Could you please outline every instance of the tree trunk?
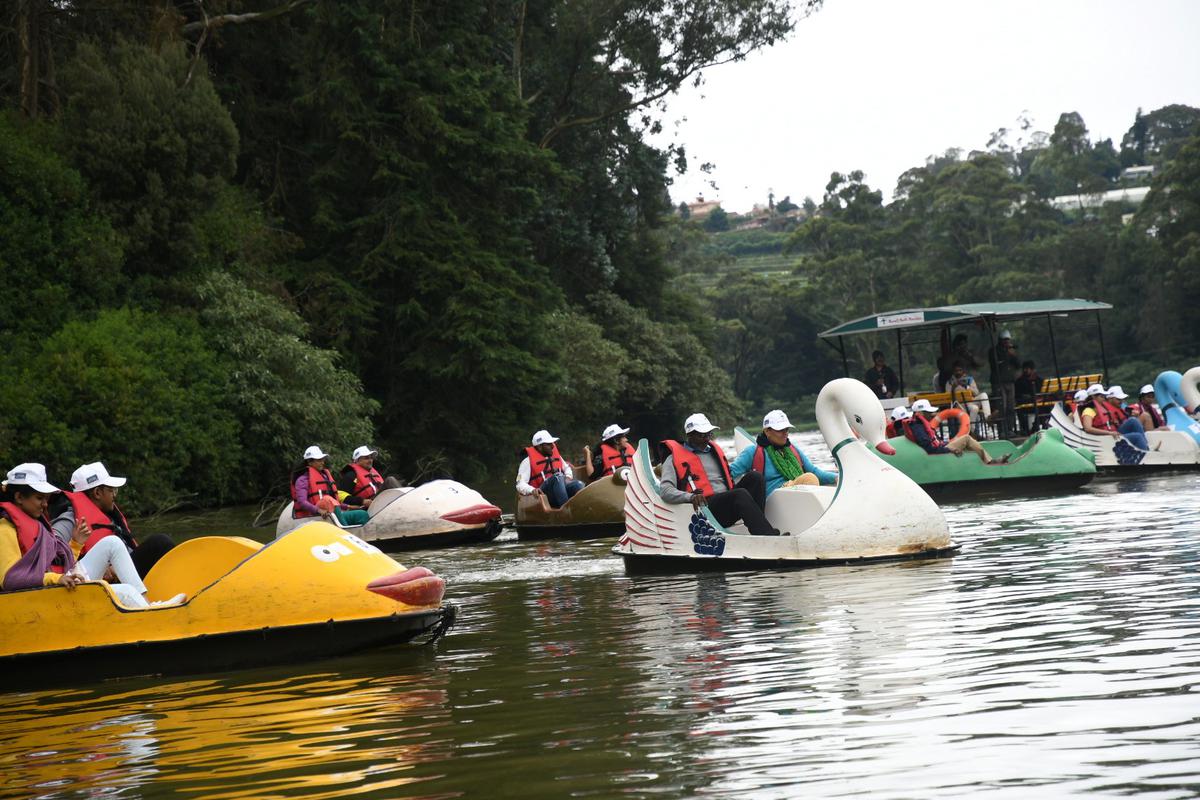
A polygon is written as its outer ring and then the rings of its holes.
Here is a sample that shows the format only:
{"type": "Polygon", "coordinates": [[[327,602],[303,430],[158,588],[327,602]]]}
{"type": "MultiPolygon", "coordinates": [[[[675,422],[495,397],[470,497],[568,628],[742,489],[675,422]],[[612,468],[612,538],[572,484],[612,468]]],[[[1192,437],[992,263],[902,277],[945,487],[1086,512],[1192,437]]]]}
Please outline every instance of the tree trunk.
{"type": "Polygon", "coordinates": [[[20,66],[20,107],[23,114],[30,119],[37,118],[39,105],[39,52],[40,4],[43,0],[18,0],[16,27],[18,44],[18,58],[20,66]]]}

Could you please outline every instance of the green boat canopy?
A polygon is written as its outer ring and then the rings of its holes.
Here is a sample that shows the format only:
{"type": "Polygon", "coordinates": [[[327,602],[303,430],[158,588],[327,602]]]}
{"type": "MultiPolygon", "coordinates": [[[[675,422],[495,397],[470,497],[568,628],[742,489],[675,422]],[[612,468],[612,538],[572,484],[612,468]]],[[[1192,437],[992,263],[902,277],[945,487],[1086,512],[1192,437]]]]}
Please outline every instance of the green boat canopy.
{"type": "Polygon", "coordinates": [[[1110,304],[1080,299],[1050,299],[1048,300],[974,303],[925,308],[901,309],[868,316],[843,323],[819,334],[821,338],[828,339],[850,335],[902,329],[927,328],[979,319],[1009,320],[1050,315],[1064,315],[1083,312],[1096,312],[1113,308],[1110,304]]]}

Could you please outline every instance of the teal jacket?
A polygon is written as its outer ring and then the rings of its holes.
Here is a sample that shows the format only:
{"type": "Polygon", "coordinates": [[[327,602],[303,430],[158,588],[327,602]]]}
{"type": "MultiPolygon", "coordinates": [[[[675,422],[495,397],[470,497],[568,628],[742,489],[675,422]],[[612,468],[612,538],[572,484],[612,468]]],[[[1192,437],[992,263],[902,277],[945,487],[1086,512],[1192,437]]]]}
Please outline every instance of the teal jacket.
{"type": "MultiPolygon", "coordinates": [[[[746,448],[729,464],[732,476],[735,481],[749,471],[758,445],[754,444],[746,448]]],[[[797,448],[805,472],[811,472],[818,478],[821,485],[829,486],[837,484],[837,473],[828,471],[815,467],[806,455],[797,448]]],[[[764,477],[768,496],[775,490],[782,486],[786,481],[776,468],[768,456],[764,461],[764,477]]]]}

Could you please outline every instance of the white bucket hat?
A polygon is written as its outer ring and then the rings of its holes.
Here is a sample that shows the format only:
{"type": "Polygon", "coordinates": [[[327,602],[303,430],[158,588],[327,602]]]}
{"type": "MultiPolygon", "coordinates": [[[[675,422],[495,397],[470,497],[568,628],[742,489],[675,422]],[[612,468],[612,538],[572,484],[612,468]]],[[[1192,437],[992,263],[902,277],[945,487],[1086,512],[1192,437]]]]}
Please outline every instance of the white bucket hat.
{"type": "Polygon", "coordinates": [[[1108,397],[1120,400],[1126,399],[1128,396],[1123,390],[1120,385],[1112,385],[1106,393],[1108,397]]]}
{"type": "Polygon", "coordinates": [[[793,427],[784,411],[776,409],[767,413],[763,420],[763,429],[786,430],[793,427]]]}
{"type": "Polygon", "coordinates": [[[601,435],[601,441],[606,441],[629,432],[630,428],[622,428],[617,424],[611,424],[605,428],[601,435]]]}
{"type": "Polygon", "coordinates": [[[1147,384],[1140,388],[1139,396],[1149,394],[1154,395],[1155,391],[1152,385],[1147,384]]]}
{"type": "Polygon", "coordinates": [[[923,398],[914,402],[912,406],[912,412],[921,411],[931,413],[937,412],[938,408],[934,406],[927,400],[923,398]]]}
{"type": "Polygon", "coordinates": [[[1105,389],[1102,384],[1097,383],[1088,387],[1087,392],[1089,396],[1105,395],[1106,393],[1105,389]]]}
{"type": "Polygon", "coordinates": [[[354,449],[351,460],[356,461],[361,458],[368,456],[372,456],[377,455],[378,451],[373,450],[368,446],[364,445],[354,449]]]}
{"type": "Polygon", "coordinates": [[[107,486],[115,488],[120,487],[126,484],[127,478],[111,476],[102,462],[93,462],[82,466],[75,470],[71,477],[71,485],[76,492],[83,492],[101,486],[107,486]]]}
{"type": "Polygon", "coordinates": [[[312,460],[328,458],[328,454],[323,452],[319,446],[314,445],[309,447],[304,451],[303,458],[305,460],[312,460]]]}
{"type": "Polygon", "coordinates": [[[8,472],[6,478],[6,483],[10,485],[20,485],[27,486],[37,492],[48,494],[60,491],[59,489],[48,482],[45,465],[30,462],[17,465],[8,472]]]}
{"type": "Polygon", "coordinates": [[[911,418],[912,414],[906,407],[901,405],[893,409],[890,416],[893,421],[902,421],[911,418]]]}
{"type": "Polygon", "coordinates": [[[694,431],[700,433],[706,433],[715,430],[719,430],[718,426],[713,425],[703,413],[695,413],[686,418],[684,426],[685,433],[690,433],[694,431]]]}
{"type": "Polygon", "coordinates": [[[1005,329],[1000,332],[997,338],[1000,340],[1008,339],[1011,340],[1013,336],[1009,330],[1005,329]]]}
{"type": "Polygon", "coordinates": [[[533,446],[538,446],[544,444],[557,442],[559,438],[552,436],[547,430],[543,429],[537,431],[532,437],[531,442],[533,446]]]}
{"type": "Polygon", "coordinates": [[[1077,403],[1085,402],[1089,396],[1088,390],[1084,389],[1080,389],[1074,393],[1074,401],[1077,403]]]}

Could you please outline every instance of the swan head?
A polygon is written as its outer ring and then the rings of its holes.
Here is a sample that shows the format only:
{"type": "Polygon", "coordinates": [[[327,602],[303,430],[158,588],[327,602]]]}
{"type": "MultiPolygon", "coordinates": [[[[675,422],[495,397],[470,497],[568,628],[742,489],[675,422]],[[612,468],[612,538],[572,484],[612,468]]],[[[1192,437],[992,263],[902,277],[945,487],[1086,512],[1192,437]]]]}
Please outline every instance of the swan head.
{"type": "Polygon", "coordinates": [[[1186,407],[1187,403],[1183,396],[1182,387],[1183,376],[1175,371],[1163,371],[1156,379],[1154,385],[1156,399],[1161,407],[1173,403],[1181,407],[1186,407]]]}
{"type": "MultiPolygon", "coordinates": [[[[886,440],[886,423],[882,406],[877,396],[861,381],[848,378],[841,378],[830,382],[824,387],[818,397],[818,408],[837,407],[851,433],[881,453],[894,456],[894,450],[886,440]]],[[[822,415],[818,412],[819,423],[822,415]]]]}

